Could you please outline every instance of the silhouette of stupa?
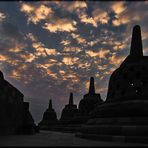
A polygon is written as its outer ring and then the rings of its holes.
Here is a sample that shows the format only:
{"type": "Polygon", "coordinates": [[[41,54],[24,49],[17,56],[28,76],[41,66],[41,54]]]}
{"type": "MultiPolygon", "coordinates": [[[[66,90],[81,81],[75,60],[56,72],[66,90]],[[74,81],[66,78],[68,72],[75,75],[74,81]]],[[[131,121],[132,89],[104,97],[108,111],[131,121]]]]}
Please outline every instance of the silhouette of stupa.
{"type": "Polygon", "coordinates": [[[82,98],[79,103],[79,107],[77,112],[75,116],[73,117],[69,123],[74,124],[75,124],[75,128],[76,127],[79,127],[74,129],[76,130],[73,131],[79,130],[78,129],[81,125],[82,124],[86,122],[89,118],[90,117],[89,115],[96,107],[97,106],[103,103],[103,99],[102,101],[100,94],[95,93],[94,79],[92,76],[90,79],[89,92],[83,96],[83,100],[82,98]]]}
{"type": "Polygon", "coordinates": [[[94,79],[92,76],[90,79],[89,91],[88,93],[84,95],[83,99],[80,101],[79,106],[79,112],[82,114],[86,114],[86,115],[90,113],[92,111],[93,111],[96,106],[97,105],[98,105],[103,103],[103,99],[102,101],[100,94],[96,94],[95,92],[94,79]]]}
{"type": "Polygon", "coordinates": [[[40,129],[48,129],[52,127],[50,126],[57,124],[57,120],[58,122],[57,117],[55,110],[52,108],[52,101],[50,98],[48,108],[46,110],[43,115],[43,119],[42,120],[38,125],[40,129]]]}
{"type": "Polygon", "coordinates": [[[148,140],[147,135],[148,137],[148,99],[147,101],[148,95],[148,56],[143,56],[142,42],[141,37],[141,31],[140,26],[136,25],[133,29],[131,44],[130,54],[123,62],[118,69],[113,72],[110,78],[107,96],[106,102],[98,106],[91,114],[91,119],[80,129],[81,133],[75,135],[82,137],[93,138],[103,140],[109,140],[113,141],[118,139],[127,142],[147,142],[148,140]]]}
{"type": "Polygon", "coordinates": [[[77,105],[74,105],[73,102],[73,93],[70,93],[69,102],[69,104],[65,105],[64,110],[63,108],[62,113],[60,121],[61,123],[68,124],[69,121],[74,117],[77,112],[77,105]]]}
{"type": "Polygon", "coordinates": [[[23,101],[24,95],[17,89],[4,79],[3,73],[0,70],[0,135],[13,134],[31,134],[35,133],[37,129],[33,119],[29,111],[29,103],[23,101]]]}

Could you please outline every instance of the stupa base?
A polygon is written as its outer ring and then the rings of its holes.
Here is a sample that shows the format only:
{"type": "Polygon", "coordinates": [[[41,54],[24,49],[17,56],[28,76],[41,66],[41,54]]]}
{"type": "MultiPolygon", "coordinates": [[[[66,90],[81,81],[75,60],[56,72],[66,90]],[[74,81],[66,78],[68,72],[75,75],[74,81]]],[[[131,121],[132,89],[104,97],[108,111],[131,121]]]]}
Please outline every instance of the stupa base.
{"type": "Polygon", "coordinates": [[[130,101],[115,103],[106,103],[102,105],[99,106],[91,115],[92,115],[91,119],[88,120],[87,123],[82,126],[76,136],[84,138],[88,138],[96,140],[114,141],[133,142],[142,142],[148,143],[148,101],[142,100],[134,100],[130,101]]]}

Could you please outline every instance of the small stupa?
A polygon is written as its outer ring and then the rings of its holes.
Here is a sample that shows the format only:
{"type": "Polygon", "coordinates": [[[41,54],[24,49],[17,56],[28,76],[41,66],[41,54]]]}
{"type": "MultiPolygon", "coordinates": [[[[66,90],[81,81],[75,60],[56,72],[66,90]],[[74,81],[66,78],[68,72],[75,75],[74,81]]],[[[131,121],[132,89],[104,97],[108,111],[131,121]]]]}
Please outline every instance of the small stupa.
{"type": "Polygon", "coordinates": [[[38,125],[40,129],[47,129],[51,128],[52,125],[56,125],[58,120],[57,121],[57,116],[55,111],[52,106],[52,101],[50,98],[48,108],[46,110],[43,115],[43,119],[42,120],[38,125]]]}
{"type": "Polygon", "coordinates": [[[64,110],[63,108],[60,120],[60,123],[64,124],[68,124],[70,120],[74,117],[78,110],[77,107],[77,105],[73,104],[73,94],[71,91],[69,99],[69,104],[65,105],[64,110]]]}
{"type": "Polygon", "coordinates": [[[89,92],[82,97],[84,98],[80,100],[79,104],[79,108],[78,108],[80,113],[82,114],[86,114],[87,115],[92,111],[93,111],[95,107],[99,104],[102,104],[103,103],[103,99],[102,101],[100,94],[95,93],[95,90],[94,79],[92,76],[90,79],[89,92]]]}

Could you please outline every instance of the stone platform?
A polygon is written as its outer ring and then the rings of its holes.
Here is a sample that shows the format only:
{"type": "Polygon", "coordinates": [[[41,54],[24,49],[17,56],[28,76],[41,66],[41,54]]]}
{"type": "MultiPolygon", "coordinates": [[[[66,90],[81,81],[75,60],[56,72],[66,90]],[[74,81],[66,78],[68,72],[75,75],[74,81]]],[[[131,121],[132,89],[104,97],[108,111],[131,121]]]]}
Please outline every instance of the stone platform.
{"type": "Polygon", "coordinates": [[[124,101],[120,101],[109,103],[105,103],[101,105],[98,106],[91,114],[91,118],[99,117],[100,118],[105,117],[103,118],[108,117],[146,117],[144,116],[148,117],[148,100],[139,100],[141,99],[137,100],[136,99],[134,100],[124,101]]]}
{"type": "Polygon", "coordinates": [[[114,142],[121,143],[119,142],[126,143],[135,143],[148,144],[148,137],[146,136],[128,136],[112,135],[104,135],[92,134],[88,134],[78,133],[74,135],[77,137],[78,137],[82,138],[95,140],[100,141],[114,142]]]}
{"type": "Polygon", "coordinates": [[[88,120],[87,123],[82,126],[81,127],[76,135],[76,136],[84,138],[98,139],[110,141],[116,141],[116,139],[126,142],[142,142],[148,143],[148,101],[146,100],[131,100],[129,101],[125,101],[113,103],[108,103],[100,105],[91,115],[92,119],[88,120]]]}

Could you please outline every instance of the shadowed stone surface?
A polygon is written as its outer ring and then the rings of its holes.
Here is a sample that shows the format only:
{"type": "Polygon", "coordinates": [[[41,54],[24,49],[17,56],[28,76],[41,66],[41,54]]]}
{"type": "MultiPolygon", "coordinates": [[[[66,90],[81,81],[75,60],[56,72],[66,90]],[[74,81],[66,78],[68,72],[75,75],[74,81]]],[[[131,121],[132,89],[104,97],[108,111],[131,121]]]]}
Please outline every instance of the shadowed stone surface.
{"type": "Polygon", "coordinates": [[[0,136],[0,146],[36,146],[34,147],[43,146],[72,146],[70,147],[77,146],[91,146],[89,147],[95,146],[99,147],[100,146],[143,146],[145,145],[146,147],[146,144],[130,143],[123,143],[123,141],[119,141],[119,137],[115,142],[110,141],[110,142],[97,141],[84,139],[79,138],[74,136],[74,134],[69,133],[65,133],[46,131],[42,131],[39,133],[34,135],[26,136],[28,135],[10,136],[0,136]]]}
{"type": "Polygon", "coordinates": [[[23,99],[24,95],[17,89],[4,79],[3,73],[0,71],[0,110],[0,135],[13,134],[30,134],[34,133],[36,129],[36,124],[35,126],[34,121],[29,111],[29,104],[28,102],[24,102],[23,99]]]}

